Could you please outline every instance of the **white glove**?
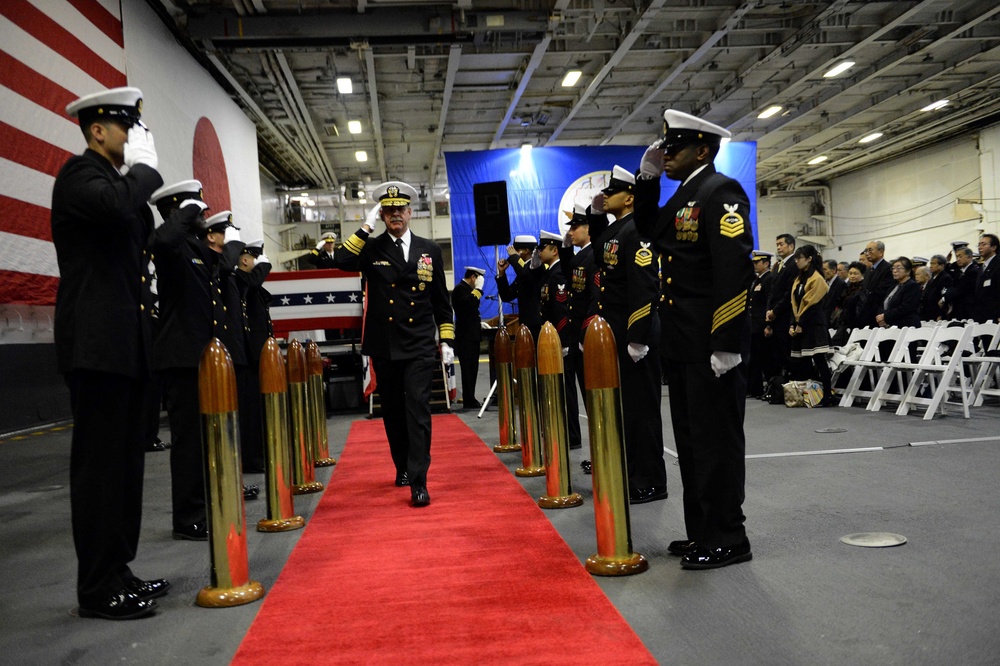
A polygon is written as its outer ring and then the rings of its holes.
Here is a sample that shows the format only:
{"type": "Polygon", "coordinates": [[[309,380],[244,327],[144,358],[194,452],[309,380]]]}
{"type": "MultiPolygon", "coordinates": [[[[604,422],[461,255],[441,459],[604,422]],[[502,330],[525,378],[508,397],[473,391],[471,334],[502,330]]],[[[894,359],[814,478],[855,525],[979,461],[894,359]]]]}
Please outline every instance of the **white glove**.
{"type": "Polygon", "coordinates": [[[488,330],[492,328],[487,321],[481,321],[481,329],[488,330]]]}
{"type": "Polygon", "coordinates": [[[569,248],[573,246],[573,244],[571,236],[571,232],[567,231],[563,238],[562,248],[569,248]]]}
{"type": "Polygon", "coordinates": [[[599,192],[592,198],[591,208],[591,212],[596,213],[605,213],[604,205],[606,196],[603,192],[599,192]]]}
{"type": "Polygon", "coordinates": [[[483,275],[479,275],[475,280],[474,287],[476,289],[482,291],[485,283],[485,279],[483,275]]]}
{"type": "Polygon", "coordinates": [[[629,343],[627,349],[629,355],[634,362],[638,362],[644,358],[648,354],[649,348],[647,345],[643,345],[636,343],[629,343]]]}
{"type": "Polygon", "coordinates": [[[541,261],[538,248],[536,247],[533,251],[529,263],[529,268],[534,269],[540,266],[542,262],[541,261]]]}
{"type": "Polygon", "coordinates": [[[179,207],[182,209],[190,205],[196,206],[202,211],[206,210],[210,207],[202,201],[194,199],[188,199],[183,201],[182,201],[179,207]]]}
{"type": "Polygon", "coordinates": [[[381,204],[376,204],[366,215],[364,224],[369,228],[369,233],[374,230],[379,217],[379,215],[381,204]]]}
{"type": "Polygon", "coordinates": [[[327,241],[324,239],[320,239],[317,244],[315,249],[319,251],[322,251],[327,241]]]}
{"type": "Polygon", "coordinates": [[[266,254],[262,254],[255,258],[254,263],[255,267],[260,264],[269,264],[271,263],[269,259],[266,254]]]}
{"type": "Polygon", "coordinates": [[[451,364],[454,360],[454,352],[450,346],[446,343],[442,342],[440,346],[442,361],[445,364],[451,364]]]}
{"type": "Polygon", "coordinates": [[[664,151],[660,146],[660,141],[656,141],[647,148],[641,160],[640,167],[640,177],[644,179],[657,179],[663,174],[663,163],[662,163],[664,151]]]}
{"type": "Polygon", "coordinates": [[[568,356],[569,351],[569,347],[564,347],[566,348],[562,348],[562,355],[564,358],[568,356]]]}
{"type": "Polygon", "coordinates": [[[232,226],[228,226],[225,228],[224,239],[224,244],[227,244],[231,242],[238,242],[241,240],[239,230],[232,226]]]}
{"type": "Polygon", "coordinates": [[[718,378],[727,372],[739,365],[742,359],[739,353],[717,351],[712,353],[710,363],[713,371],[718,378]]]}
{"type": "Polygon", "coordinates": [[[127,142],[124,147],[124,164],[130,168],[136,164],[144,164],[154,169],[158,168],[158,158],[156,153],[152,134],[142,126],[137,124],[131,127],[128,132],[127,142]]]}

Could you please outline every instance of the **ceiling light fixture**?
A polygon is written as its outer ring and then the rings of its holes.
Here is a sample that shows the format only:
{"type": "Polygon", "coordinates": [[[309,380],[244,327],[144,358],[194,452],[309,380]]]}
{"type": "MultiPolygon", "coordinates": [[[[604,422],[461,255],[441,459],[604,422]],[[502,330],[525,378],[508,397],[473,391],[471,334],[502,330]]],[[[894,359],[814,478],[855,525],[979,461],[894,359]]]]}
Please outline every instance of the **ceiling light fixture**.
{"type": "Polygon", "coordinates": [[[826,78],[832,78],[840,75],[856,64],[854,61],[846,60],[837,64],[823,75],[826,78]]]}
{"type": "Polygon", "coordinates": [[[368,158],[366,151],[360,150],[355,153],[356,160],[359,162],[366,162],[368,158]]]}
{"type": "Polygon", "coordinates": [[[880,132],[874,132],[860,139],[859,138],[859,143],[869,143],[878,139],[884,135],[880,132]]]}
{"type": "Polygon", "coordinates": [[[561,87],[571,87],[575,85],[583,74],[580,70],[569,70],[565,75],[561,83],[561,87]]]}
{"type": "Polygon", "coordinates": [[[348,77],[338,77],[336,80],[337,90],[342,94],[351,94],[353,91],[353,87],[351,79],[348,77]]]}
{"type": "Polygon", "coordinates": [[[349,120],[348,123],[348,129],[351,134],[358,134],[362,132],[361,122],[357,120],[349,120]]]}
{"type": "Polygon", "coordinates": [[[816,165],[821,163],[827,160],[828,156],[824,155],[820,155],[812,159],[807,162],[808,165],[816,165]]]}
{"type": "Polygon", "coordinates": [[[779,105],[774,105],[769,107],[763,111],[758,115],[758,119],[766,119],[771,117],[775,115],[781,111],[783,107],[779,105]]]}
{"type": "Polygon", "coordinates": [[[949,99],[941,99],[920,109],[921,112],[928,112],[936,110],[941,108],[945,106],[949,103],[949,99]]]}

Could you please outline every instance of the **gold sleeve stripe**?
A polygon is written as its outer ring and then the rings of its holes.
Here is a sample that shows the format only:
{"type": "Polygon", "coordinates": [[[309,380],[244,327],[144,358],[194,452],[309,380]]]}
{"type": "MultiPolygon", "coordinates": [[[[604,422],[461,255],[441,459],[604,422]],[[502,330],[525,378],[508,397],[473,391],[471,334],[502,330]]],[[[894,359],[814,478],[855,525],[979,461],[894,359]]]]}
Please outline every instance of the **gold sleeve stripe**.
{"type": "Polygon", "coordinates": [[[651,311],[651,304],[648,303],[642,307],[634,312],[629,318],[627,327],[631,328],[633,324],[645,317],[650,315],[651,311]]]}
{"type": "Polygon", "coordinates": [[[350,252],[355,255],[359,255],[365,245],[365,241],[355,234],[354,234],[344,243],[344,247],[350,252]]]}
{"type": "Polygon", "coordinates": [[[439,336],[441,340],[454,340],[455,336],[454,328],[454,324],[450,323],[443,323],[439,325],[439,336]]]}
{"type": "Polygon", "coordinates": [[[720,327],[746,310],[746,304],[747,290],[744,290],[734,298],[721,306],[715,311],[711,333],[713,333],[720,327]]]}
{"type": "Polygon", "coordinates": [[[481,299],[482,293],[481,291],[477,289],[473,289],[472,292],[473,296],[478,299],[481,299]]]}

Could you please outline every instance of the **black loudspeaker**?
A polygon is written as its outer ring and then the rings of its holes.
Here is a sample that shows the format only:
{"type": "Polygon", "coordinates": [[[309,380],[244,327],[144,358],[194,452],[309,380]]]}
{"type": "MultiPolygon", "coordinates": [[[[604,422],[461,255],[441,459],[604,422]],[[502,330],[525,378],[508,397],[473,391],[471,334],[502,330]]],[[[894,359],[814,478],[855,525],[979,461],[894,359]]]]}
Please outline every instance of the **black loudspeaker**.
{"type": "Polygon", "coordinates": [[[490,182],[474,184],[473,188],[476,224],[477,246],[507,246],[511,243],[509,210],[508,206],[507,185],[505,181],[490,182]]]}

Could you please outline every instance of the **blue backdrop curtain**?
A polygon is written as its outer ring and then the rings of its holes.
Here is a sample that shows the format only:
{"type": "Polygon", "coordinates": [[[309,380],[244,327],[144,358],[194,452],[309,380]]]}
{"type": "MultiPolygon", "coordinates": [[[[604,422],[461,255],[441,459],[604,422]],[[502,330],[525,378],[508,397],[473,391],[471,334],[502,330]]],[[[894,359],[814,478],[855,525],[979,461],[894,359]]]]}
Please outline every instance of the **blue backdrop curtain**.
{"type": "MultiPolygon", "coordinates": [[[[576,147],[550,147],[527,150],[513,149],[445,153],[450,198],[454,271],[456,281],[464,277],[464,266],[478,266],[488,269],[484,295],[495,296],[495,248],[477,246],[473,186],[478,183],[506,181],[510,216],[511,238],[519,234],[529,234],[537,238],[541,230],[564,234],[576,200],[585,204],[598,190],[606,185],[614,164],[635,172],[646,148],[631,146],[576,147]]],[[[756,144],[751,142],[730,142],[723,146],[715,161],[717,170],[740,181],[750,199],[750,221],[756,238],[756,144]]],[[[662,182],[661,205],[676,191],[679,183],[664,178],[662,182]]],[[[481,307],[482,317],[487,318],[498,315],[496,301],[484,298],[481,307]]],[[[505,304],[504,312],[516,312],[516,308],[505,304]]],[[[500,258],[506,258],[506,248],[499,248],[500,258]]],[[[513,271],[508,269],[508,279],[514,280],[513,271]]]]}

